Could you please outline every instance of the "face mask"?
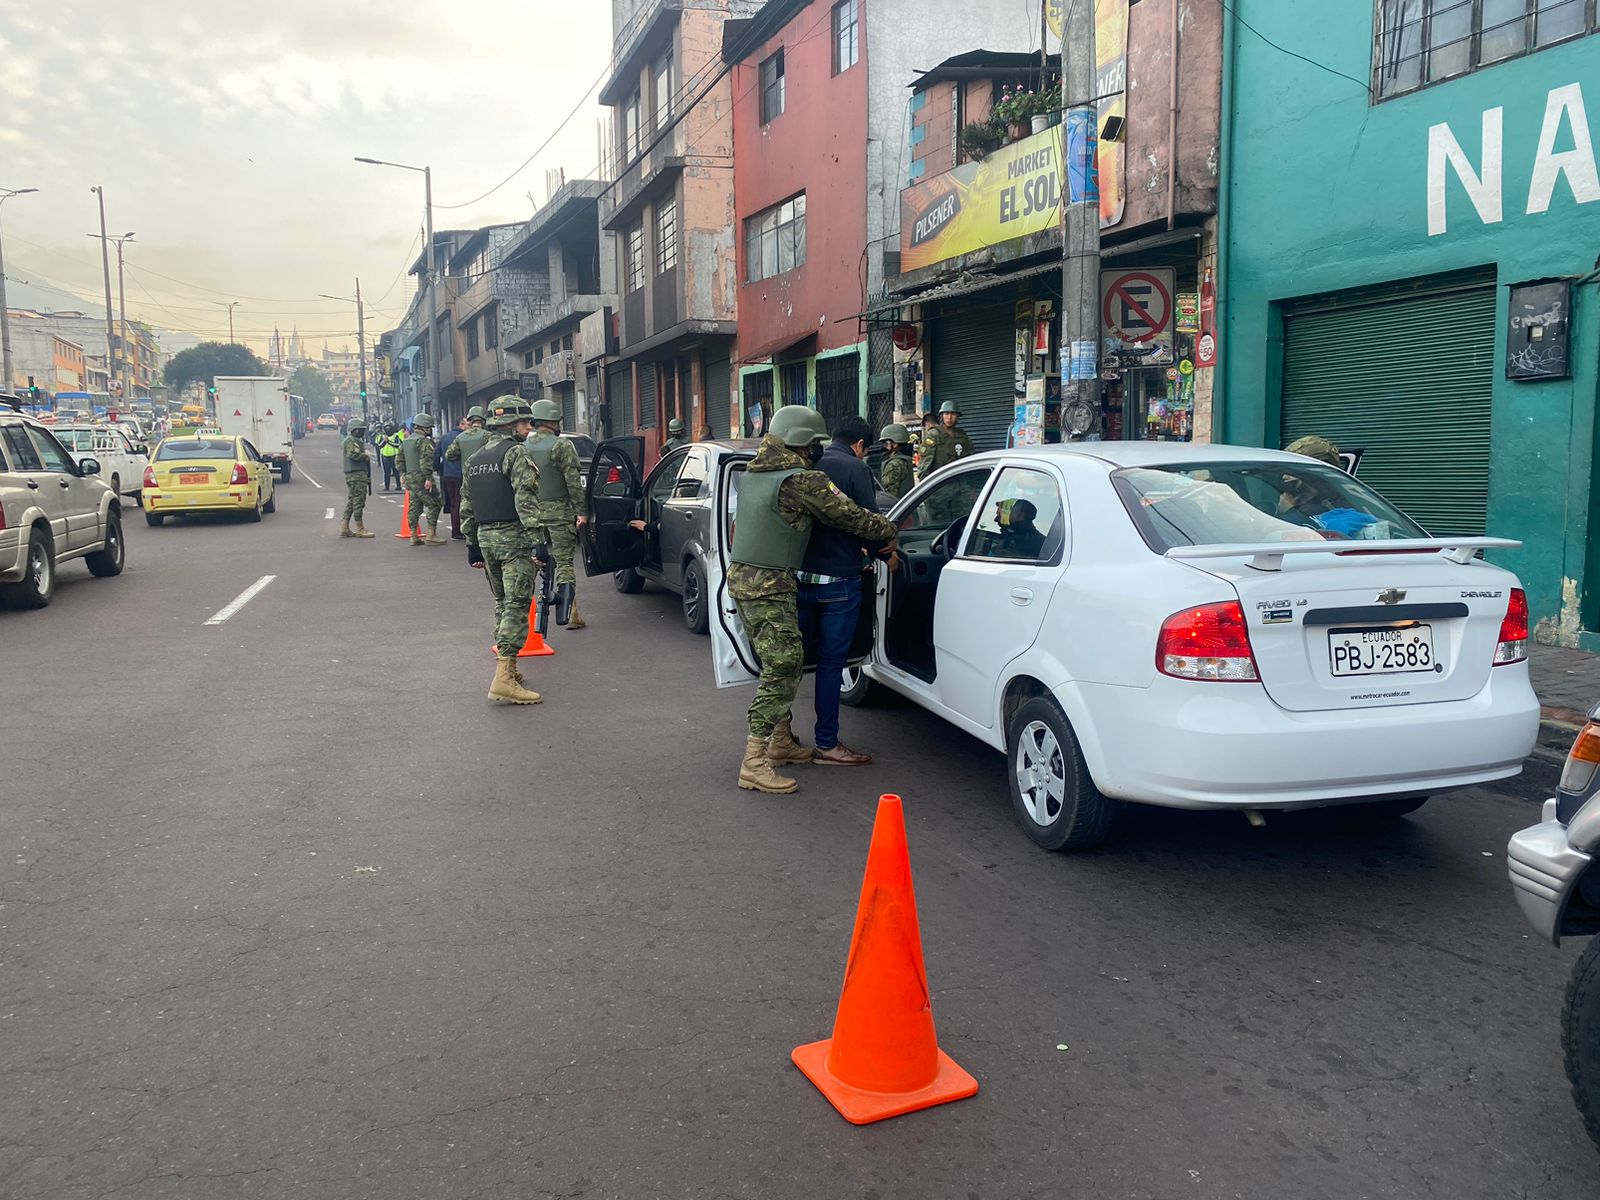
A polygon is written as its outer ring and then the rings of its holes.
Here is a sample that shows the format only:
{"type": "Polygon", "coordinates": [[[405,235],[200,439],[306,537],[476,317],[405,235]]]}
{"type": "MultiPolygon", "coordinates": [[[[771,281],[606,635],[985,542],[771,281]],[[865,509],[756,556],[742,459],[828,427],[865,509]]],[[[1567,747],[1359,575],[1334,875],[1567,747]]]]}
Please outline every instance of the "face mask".
{"type": "Polygon", "coordinates": [[[814,464],[819,462],[824,455],[825,447],[823,444],[813,444],[807,448],[807,454],[810,462],[814,464]]]}

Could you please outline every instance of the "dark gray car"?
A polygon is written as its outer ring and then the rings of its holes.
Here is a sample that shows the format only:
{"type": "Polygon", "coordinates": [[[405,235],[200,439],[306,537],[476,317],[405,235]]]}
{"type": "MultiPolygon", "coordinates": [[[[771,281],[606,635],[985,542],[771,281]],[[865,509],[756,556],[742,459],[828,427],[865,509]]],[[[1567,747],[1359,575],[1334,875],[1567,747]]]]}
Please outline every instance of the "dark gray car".
{"type": "Polygon", "coordinates": [[[705,589],[704,553],[711,521],[710,483],[723,456],[751,457],[760,440],[748,439],[697,442],[681,448],[659,460],[649,473],[641,476],[642,438],[624,437],[603,442],[596,448],[586,481],[588,522],[579,538],[588,575],[612,574],[617,591],[636,595],[650,581],[680,595],[685,623],[693,633],[708,632],[709,611],[705,589]],[[641,535],[627,526],[634,518],[647,521],[647,531],[641,535]]]}

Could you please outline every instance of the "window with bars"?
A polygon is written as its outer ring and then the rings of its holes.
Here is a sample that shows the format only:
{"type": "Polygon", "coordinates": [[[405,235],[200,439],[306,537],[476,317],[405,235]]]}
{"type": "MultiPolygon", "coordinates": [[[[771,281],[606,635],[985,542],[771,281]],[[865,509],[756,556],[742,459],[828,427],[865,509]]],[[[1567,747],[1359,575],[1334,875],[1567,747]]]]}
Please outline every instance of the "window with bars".
{"type": "Polygon", "coordinates": [[[1373,60],[1373,97],[1378,100],[1396,96],[1571,39],[1595,33],[1600,24],[1597,0],[1377,0],[1373,60]]]}
{"type": "Polygon", "coordinates": [[[628,229],[626,237],[626,253],[627,291],[632,292],[643,288],[645,279],[644,231],[642,224],[628,229]]]}
{"type": "Polygon", "coordinates": [[[498,313],[498,304],[490,307],[483,316],[483,341],[485,349],[494,350],[498,348],[499,342],[498,313]]]}
{"type": "Polygon", "coordinates": [[[806,260],[806,197],[803,193],[746,219],[745,227],[746,280],[756,282],[802,266],[806,260]]]}
{"type": "Polygon", "coordinates": [[[476,359],[480,353],[478,323],[475,318],[465,327],[465,336],[468,360],[476,359]]]}
{"type": "Polygon", "coordinates": [[[654,128],[658,131],[664,129],[670,121],[673,113],[673,55],[670,49],[657,60],[652,69],[652,75],[654,94],[654,128]]]}
{"type": "Polygon", "coordinates": [[[859,59],[859,0],[841,0],[832,8],[833,75],[837,75],[855,65],[859,59]]]}
{"type": "Polygon", "coordinates": [[[660,275],[676,267],[678,260],[677,212],[675,197],[663,200],[656,208],[656,229],[655,258],[656,274],[660,275]]]}
{"type": "Polygon", "coordinates": [[[760,119],[762,124],[767,124],[785,111],[785,91],[784,52],[781,47],[759,65],[760,108],[760,119]]]}
{"type": "Polygon", "coordinates": [[[624,163],[631,163],[640,154],[642,133],[641,120],[641,93],[636,87],[627,100],[624,110],[624,163]]]}

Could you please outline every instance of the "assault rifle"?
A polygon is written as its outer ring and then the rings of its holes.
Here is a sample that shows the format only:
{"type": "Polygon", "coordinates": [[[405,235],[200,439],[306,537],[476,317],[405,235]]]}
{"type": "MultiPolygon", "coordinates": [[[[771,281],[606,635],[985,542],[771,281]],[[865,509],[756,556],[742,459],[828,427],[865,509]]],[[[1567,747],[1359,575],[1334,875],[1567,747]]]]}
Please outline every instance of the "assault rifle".
{"type": "Polygon", "coordinates": [[[555,559],[548,542],[541,542],[536,546],[534,556],[539,566],[537,596],[536,630],[541,637],[547,635],[551,609],[555,602],[555,559]]]}

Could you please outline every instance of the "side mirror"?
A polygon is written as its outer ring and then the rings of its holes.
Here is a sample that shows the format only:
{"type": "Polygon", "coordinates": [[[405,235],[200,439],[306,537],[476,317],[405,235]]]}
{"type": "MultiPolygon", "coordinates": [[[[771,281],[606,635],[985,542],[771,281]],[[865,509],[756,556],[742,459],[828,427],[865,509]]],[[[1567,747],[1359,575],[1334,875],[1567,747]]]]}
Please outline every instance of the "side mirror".
{"type": "Polygon", "coordinates": [[[79,462],[79,474],[86,477],[93,475],[98,475],[101,471],[101,465],[99,461],[92,457],[84,457],[79,462]]]}

